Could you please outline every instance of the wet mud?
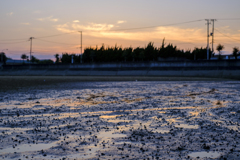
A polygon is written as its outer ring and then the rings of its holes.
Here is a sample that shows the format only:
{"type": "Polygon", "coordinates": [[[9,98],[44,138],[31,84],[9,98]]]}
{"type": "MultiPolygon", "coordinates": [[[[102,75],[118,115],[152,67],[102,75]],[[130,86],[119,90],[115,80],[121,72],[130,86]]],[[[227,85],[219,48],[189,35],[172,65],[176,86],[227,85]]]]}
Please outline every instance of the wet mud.
{"type": "Polygon", "coordinates": [[[240,81],[220,81],[216,82],[210,81],[157,81],[147,82],[133,81],[131,82],[77,82],[63,83],[46,87],[36,88],[32,87],[15,92],[11,91],[0,92],[0,159],[140,159],[240,159],[240,81]]]}

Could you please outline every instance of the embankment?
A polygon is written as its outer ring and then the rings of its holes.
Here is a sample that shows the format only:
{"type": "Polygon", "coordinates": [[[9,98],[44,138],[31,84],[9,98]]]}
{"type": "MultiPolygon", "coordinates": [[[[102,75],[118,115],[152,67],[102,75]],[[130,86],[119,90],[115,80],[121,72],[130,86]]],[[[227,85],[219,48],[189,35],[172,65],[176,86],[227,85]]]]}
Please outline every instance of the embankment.
{"type": "Polygon", "coordinates": [[[218,61],[214,60],[209,61],[205,60],[200,61],[175,61],[155,62],[151,62],[119,63],[94,63],[72,64],[62,64],[40,65],[36,64],[26,65],[3,65],[0,71],[0,76],[142,76],[183,77],[202,77],[219,78],[223,78],[240,79],[240,60],[222,60],[218,61]]]}

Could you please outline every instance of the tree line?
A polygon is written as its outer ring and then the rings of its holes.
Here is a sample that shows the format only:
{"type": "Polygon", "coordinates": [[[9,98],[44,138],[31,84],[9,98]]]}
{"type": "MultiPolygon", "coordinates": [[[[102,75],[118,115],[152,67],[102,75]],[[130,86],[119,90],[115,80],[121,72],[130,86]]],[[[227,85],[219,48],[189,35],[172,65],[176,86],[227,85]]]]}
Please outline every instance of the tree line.
{"type": "MultiPolygon", "coordinates": [[[[99,48],[96,46],[95,48],[91,47],[86,48],[82,56],[82,60],[84,63],[99,62],[139,62],[143,61],[176,60],[190,60],[207,59],[207,48],[195,48],[193,51],[189,50],[185,51],[177,48],[178,47],[171,44],[166,45],[164,39],[162,44],[159,48],[155,47],[153,42],[148,43],[147,47],[138,47],[134,49],[131,47],[126,48],[118,47],[116,44],[115,47],[107,47],[107,48],[103,45],[99,48]]],[[[81,59],[80,55],[73,54],[63,53],[61,59],[58,54],[55,55],[56,63],[67,63],[71,63],[72,57],[75,64],[76,63],[80,63],[81,59]]],[[[224,48],[224,46],[220,44],[216,48],[218,51],[218,59],[222,59],[221,52],[224,48]]],[[[238,47],[233,47],[233,55],[237,60],[237,56],[240,56],[238,47]]],[[[210,58],[215,55],[210,49],[209,51],[210,58]]]]}
{"type": "MultiPolygon", "coordinates": [[[[64,64],[72,62],[72,58],[74,63],[79,63],[82,61],[83,63],[100,62],[138,62],[145,61],[174,60],[190,60],[207,59],[207,48],[196,48],[192,50],[187,50],[185,51],[177,48],[177,46],[170,43],[167,46],[165,43],[165,39],[163,39],[161,47],[155,47],[153,42],[149,42],[146,47],[138,47],[134,49],[132,47],[124,48],[120,47],[116,45],[113,47],[106,47],[103,45],[99,48],[96,46],[95,48],[91,47],[85,48],[84,52],[82,56],[74,53],[70,54],[71,53],[62,53],[61,58],[59,54],[55,54],[55,63],[64,63],[64,64]]],[[[39,64],[53,64],[54,62],[51,60],[40,60],[33,56],[32,56],[30,61],[29,58],[26,54],[22,54],[21,57],[23,63],[27,61],[32,63],[39,64]]],[[[220,43],[216,48],[218,52],[218,59],[222,59],[221,55],[221,51],[225,48],[220,43]]],[[[240,55],[238,47],[234,47],[232,55],[236,58],[240,55]]],[[[6,62],[7,58],[3,51],[0,55],[0,61],[6,62]]],[[[210,58],[215,54],[210,50],[209,52],[210,58]]]]}
{"type": "Polygon", "coordinates": [[[117,47],[119,46],[105,48],[103,44],[99,49],[98,47],[94,48],[90,47],[85,49],[84,53],[82,58],[84,62],[127,62],[146,61],[157,61],[160,59],[159,58],[164,60],[165,59],[169,58],[174,59],[187,59],[191,60],[198,59],[206,59],[207,57],[206,52],[207,52],[206,48],[195,48],[192,52],[189,50],[186,51],[178,49],[177,46],[175,46],[171,44],[166,45],[163,39],[162,45],[159,48],[155,47],[153,42],[148,43],[148,45],[144,48],[142,47],[138,47],[134,49],[131,47],[127,48],[117,47]]]}

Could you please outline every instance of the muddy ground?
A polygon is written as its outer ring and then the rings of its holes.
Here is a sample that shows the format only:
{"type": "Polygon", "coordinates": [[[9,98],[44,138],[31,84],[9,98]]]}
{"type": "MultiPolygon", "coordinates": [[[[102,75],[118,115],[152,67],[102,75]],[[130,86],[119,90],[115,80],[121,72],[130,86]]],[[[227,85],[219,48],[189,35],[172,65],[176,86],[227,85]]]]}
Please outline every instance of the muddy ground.
{"type": "Polygon", "coordinates": [[[147,76],[148,77],[142,76],[0,76],[0,91],[4,92],[4,91],[8,92],[11,90],[19,90],[31,87],[37,87],[41,89],[42,86],[45,90],[47,88],[45,87],[52,88],[57,88],[57,84],[61,83],[70,82],[90,82],[111,81],[162,81],[225,81],[229,79],[212,78],[202,77],[165,77],[151,76],[153,77],[147,76]]]}
{"type": "Polygon", "coordinates": [[[27,87],[22,84],[18,84],[19,88],[5,89],[0,90],[0,159],[240,159],[240,87],[240,81],[230,81],[222,80],[214,81],[209,79],[201,80],[199,81],[130,81],[114,82],[110,81],[106,82],[94,82],[72,81],[55,82],[47,84],[30,85],[27,87]]]}

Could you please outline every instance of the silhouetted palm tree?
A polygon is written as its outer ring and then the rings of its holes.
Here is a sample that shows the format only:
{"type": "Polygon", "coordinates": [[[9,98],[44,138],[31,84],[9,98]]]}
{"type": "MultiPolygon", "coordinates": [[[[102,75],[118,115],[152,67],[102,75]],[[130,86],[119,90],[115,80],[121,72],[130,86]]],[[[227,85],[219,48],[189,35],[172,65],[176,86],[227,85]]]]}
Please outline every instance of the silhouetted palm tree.
{"type": "Polygon", "coordinates": [[[221,59],[221,54],[220,53],[222,49],[223,51],[224,47],[224,46],[220,44],[219,44],[216,49],[217,51],[218,49],[219,55],[218,59],[221,59]]]}
{"type": "Polygon", "coordinates": [[[235,58],[236,60],[237,58],[237,57],[239,54],[239,48],[238,47],[234,47],[233,50],[233,55],[235,58]]]}
{"type": "Polygon", "coordinates": [[[55,55],[56,61],[54,62],[59,63],[59,54],[55,54],[54,57],[55,55]]]}
{"type": "Polygon", "coordinates": [[[24,64],[24,59],[27,59],[27,55],[26,54],[22,54],[21,57],[22,60],[23,58],[23,62],[24,64]]]}

